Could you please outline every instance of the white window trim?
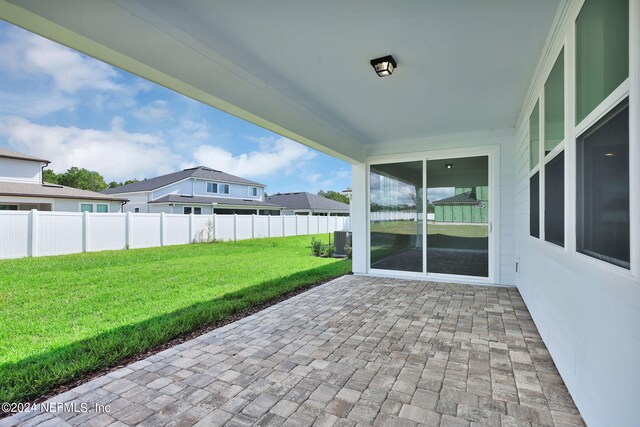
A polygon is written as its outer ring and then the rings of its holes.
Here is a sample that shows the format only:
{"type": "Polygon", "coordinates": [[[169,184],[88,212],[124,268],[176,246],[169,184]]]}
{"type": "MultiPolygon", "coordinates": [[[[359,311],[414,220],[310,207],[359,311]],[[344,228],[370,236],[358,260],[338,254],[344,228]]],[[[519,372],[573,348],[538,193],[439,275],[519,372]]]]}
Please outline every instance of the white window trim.
{"type": "MultiPolygon", "coordinates": [[[[92,209],[94,209],[89,213],[110,213],[110,206],[109,202],[79,202],[78,207],[78,211],[82,213],[82,205],[92,205],[92,209]],[[106,205],[107,207],[107,212],[97,212],[97,205],[106,205]]],[[[53,210],[53,205],[52,208],[53,210]]]]}
{"type": "MultiPolygon", "coordinates": [[[[521,125],[528,135],[529,125],[529,118],[536,102],[540,100],[540,150],[541,162],[527,173],[527,181],[535,172],[540,172],[540,239],[527,235],[549,257],[564,255],[599,269],[603,269],[624,279],[640,282],[640,167],[640,73],[640,0],[629,0],[629,76],[580,122],[575,121],[576,106],[575,79],[576,68],[575,55],[576,44],[575,35],[575,22],[584,2],[580,1],[574,4],[564,38],[557,40],[555,48],[549,51],[543,71],[538,77],[539,81],[533,87],[538,89],[528,99],[528,115],[522,118],[521,125]],[[629,141],[630,181],[630,265],[629,269],[577,252],[576,216],[577,176],[576,139],[622,102],[627,97],[629,104],[629,141]],[[544,231],[544,170],[543,166],[563,150],[565,151],[565,244],[564,248],[545,240],[544,231]],[[544,157],[544,104],[544,86],[559,54],[564,46],[565,52],[564,70],[565,74],[565,140],[544,157]]],[[[530,142],[527,134],[527,154],[530,149],[530,142]]],[[[529,168],[529,157],[527,157],[527,168],[529,168]]]]}
{"type": "Polygon", "coordinates": [[[203,215],[202,210],[202,206],[188,205],[183,205],[183,214],[186,215],[191,215],[189,214],[197,215],[203,215]],[[190,214],[185,213],[185,209],[187,208],[191,208],[191,212],[190,214]],[[195,209],[197,208],[200,209],[200,213],[199,214],[195,213],[195,209]]]}

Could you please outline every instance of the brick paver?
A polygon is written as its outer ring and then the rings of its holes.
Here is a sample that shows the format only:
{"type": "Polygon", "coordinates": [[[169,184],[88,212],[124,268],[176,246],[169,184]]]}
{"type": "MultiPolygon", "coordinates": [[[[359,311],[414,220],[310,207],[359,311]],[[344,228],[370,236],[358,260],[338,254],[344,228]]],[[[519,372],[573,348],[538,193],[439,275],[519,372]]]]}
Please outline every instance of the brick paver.
{"type": "Polygon", "coordinates": [[[0,426],[26,425],[41,426],[49,425],[242,426],[250,425],[335,426],[382,425],[473,426],[584,425],[516,288],[485,287],[351,276],[345,276],[271,307],[263,311],[94,380],[50,400],[79,404],[109,404],[111,411],[102,413],[77,411],[18,414],[0,421],[0,426]]]}

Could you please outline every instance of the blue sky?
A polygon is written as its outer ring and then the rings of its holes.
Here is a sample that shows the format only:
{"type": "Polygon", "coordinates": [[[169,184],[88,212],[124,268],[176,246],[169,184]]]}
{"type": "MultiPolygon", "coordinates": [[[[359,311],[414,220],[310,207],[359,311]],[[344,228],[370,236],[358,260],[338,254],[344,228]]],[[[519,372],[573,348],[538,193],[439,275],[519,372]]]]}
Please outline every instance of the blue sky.
{"type": "Polygon", "coordinates": [[[350,165],[225,113],[4,22],[0,20],[0,146],[51,160],[51,168],[60,173],[73,166],[99,171],[107,181],[151,177],[197,165],[204,165],[267,184],[269,193],[295,191],[342,190],[350,186],[350,165]]]}

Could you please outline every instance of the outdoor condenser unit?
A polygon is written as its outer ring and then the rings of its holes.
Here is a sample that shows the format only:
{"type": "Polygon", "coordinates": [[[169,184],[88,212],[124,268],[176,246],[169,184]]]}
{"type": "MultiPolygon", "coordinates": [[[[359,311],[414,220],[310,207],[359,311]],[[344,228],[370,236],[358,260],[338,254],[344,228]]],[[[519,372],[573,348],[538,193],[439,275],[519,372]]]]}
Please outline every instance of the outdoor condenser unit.
{"type": "Polygon", "coordinates": [[[351,241],[352,233],[348,231],[334,231],[334,246],[335,250],[334,255],[341,256],[346,256],[346,252],[345,247],[347,245],[351,245],[351,241]]]}

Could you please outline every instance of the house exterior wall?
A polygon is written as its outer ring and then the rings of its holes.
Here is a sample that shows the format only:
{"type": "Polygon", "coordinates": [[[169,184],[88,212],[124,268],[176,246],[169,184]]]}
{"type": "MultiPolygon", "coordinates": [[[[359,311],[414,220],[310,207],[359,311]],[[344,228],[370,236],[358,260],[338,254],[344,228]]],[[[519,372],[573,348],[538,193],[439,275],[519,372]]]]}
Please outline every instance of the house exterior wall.
{"type": "Polygon", "coordinates": [[[54,199],[53,211],[62,212],[80,212],[80,205],[84,203],[101,204],[105,204],[109,205],[109,213],[121,212],[121,202],[114,201],[94,200],[66,199],[54,199]]]}
{"type": "Polygon", "coordinates": [[[140,193],[128,193],[120,195],[119,196],[129,199],[128,203],[124,205],[123,210],[125,212],[135,212],[135,209],[138,208],[140,213],[144,213],[155,212],[152,210],[150,210],[152,205],[148,205],[147,202],[151,192],[142,192],[140,193]]]}
{"type": "Polygon", "coordinates": [[[254,187],[249,185],[230,183],[229,194],[211,193],[207,193],[207,182],[216,182],[199,179],[187,179],[187,180],[171,184],[165,187],[152,192],[152,200],[171,194],[217,197],[222,197],[240,199],[258,200],[263,201],[264,188],[259,186],[254,186],[258,188],[258,197],[249,196],[249,188],[254,187]]]}
{"type": "Polygon", "coordinates": [[[0,157],[0,181],[11,182],[30,183],[41,184],[42,163],[37,162],[0,157]]]}
{"type": "MultiPolygon", "coordinates": [[[[563,20],[540,61],[538,74],[534,81],[517,127],[516,188],[517,259],[519,266],[516,284],[553,359],[586,423],[591,426],[637,425],[638,385],[640,381],[640,332],[640,286],[638,266],[640,235],[638,228],[640,177],[639,99],[640,95],[640,39],[638,27],[640,20],[640,1],[630,0],[630,66],[627,92],[621,91],[618,98],[629,97],[630,109],[630,158],[631,272],[576,252],[576,139],[579,131],[575,122],[574,96],[575,80],[575,21],[583,2],[572,1],[563,20]],[[543,233],[539,239],[529,236],[530,197],[529,192],[530,158],[528,118],[539,96],[543,97],[543,85],[562,47],[565,51],[565,175],[565,246],[561,247],[545,241],[543,233]]],[[[544,209],[540,209],[541,223],[544,224],[544,209]]],[[[541,204],[544,179],[541,175],[541,204]]]]}

